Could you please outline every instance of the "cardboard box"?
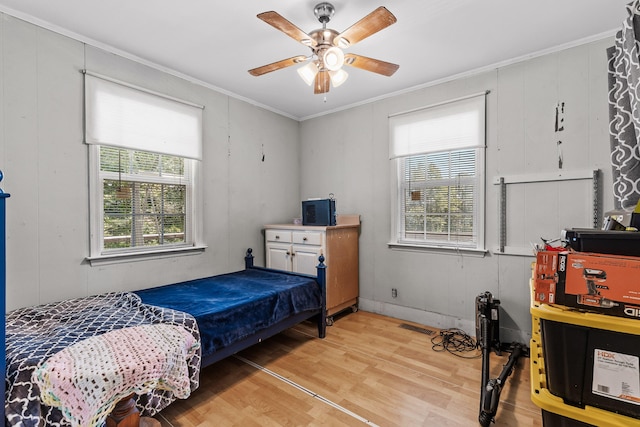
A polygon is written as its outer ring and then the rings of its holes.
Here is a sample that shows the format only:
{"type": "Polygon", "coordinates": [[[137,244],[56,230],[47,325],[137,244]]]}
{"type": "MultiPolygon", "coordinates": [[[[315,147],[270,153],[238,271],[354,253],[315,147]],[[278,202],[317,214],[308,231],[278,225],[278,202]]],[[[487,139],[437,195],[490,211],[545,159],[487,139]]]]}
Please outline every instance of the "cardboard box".
{"type": "Polygon", "coordinates": [[[640,257],[629,257],[603,254],[576,252],[567,255],[564,291],[565,295],[564,304],[581,308],[624,317],[640,318],[640,257]]]}
{"type": "Polygon", "coordinates": [[[534,300],[541,303],[554,304],[559,303],[557,300],[557,285],[559,281],[559,277],[557,269],[558,265],[559,252],[551,251],[539,251],[536,256],[536,260],[534,276],[534,300]]]}
{"type": "Polygon", "coordinates": [[[534,301],[549,304],[559,304],[584,310],[622,317],[640,319],[640,257],[631,257],[615,255],[578,252],[556,252],[542,251],[537,254],[534,283],[534,301]]]}
{"type": "Polygon", "coordinates": [[[549,304],[564,304],[565,298],[565,294],[564,290],[567,256],[569,252],[565,251],[539,251],[536,257],[536,261],[534,277],[534,300],[538,302],[549,304]]]}

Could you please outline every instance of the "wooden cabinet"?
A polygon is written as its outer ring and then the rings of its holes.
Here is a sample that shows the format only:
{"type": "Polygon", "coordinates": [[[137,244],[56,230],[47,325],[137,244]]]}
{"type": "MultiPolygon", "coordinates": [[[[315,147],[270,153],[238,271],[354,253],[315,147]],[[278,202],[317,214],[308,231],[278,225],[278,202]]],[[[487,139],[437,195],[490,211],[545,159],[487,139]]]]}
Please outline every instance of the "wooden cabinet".
{"type": "Polygon", "coordinates": [[[265,225],[265,241],[266,267],[288,271],[316,275],[316,268],[319,256],[323,255],[325,259],[327,278],[327,313],[330,323],[334,314],[348,308],[356,309],[359,290],[359,266],[358,257],[359,215],[339,215],[337,226],[306,226],[290,224],[265,225]]]}

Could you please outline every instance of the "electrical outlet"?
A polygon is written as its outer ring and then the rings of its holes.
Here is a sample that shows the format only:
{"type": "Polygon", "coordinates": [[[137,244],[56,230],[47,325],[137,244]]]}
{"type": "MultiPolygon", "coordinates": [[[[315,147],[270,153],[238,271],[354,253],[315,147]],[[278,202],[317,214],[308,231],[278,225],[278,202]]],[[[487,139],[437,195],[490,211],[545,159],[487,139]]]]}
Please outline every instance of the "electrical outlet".
{"type": "Polygon", "coordinates": [[[397,296],[397,290],[396,288],[392,288],[391,293],[392,291],[392,298],[396,298],[397,296]]]}

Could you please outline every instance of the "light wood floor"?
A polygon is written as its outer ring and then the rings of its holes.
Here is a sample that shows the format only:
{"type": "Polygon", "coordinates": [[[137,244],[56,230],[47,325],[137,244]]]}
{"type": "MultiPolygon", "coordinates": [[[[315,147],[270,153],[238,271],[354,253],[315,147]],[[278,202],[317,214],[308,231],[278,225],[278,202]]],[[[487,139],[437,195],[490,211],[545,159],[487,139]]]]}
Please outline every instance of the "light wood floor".
{"type": "MultiPolygon", "coordinates": [[[[155,417],[166,427],[243,426],[447,426],[478,426],[481,373],[481,358],[463,359],[446,352],[432,351],[431,335],[400,327],[403,321],[361,311],[335,318],[324,340],[317,339],[315,325],[306,322],[225,360],[203,369],[200,387],[188,399],[175,402],[155,417]]],[[[494,426],[542,426],[541,411],[530,400],[529,359],[522,357],[502,392],[494,426]]],[[[498,376],[509,355],[499,356],[491,353],[492,379],[498,376]]]]}

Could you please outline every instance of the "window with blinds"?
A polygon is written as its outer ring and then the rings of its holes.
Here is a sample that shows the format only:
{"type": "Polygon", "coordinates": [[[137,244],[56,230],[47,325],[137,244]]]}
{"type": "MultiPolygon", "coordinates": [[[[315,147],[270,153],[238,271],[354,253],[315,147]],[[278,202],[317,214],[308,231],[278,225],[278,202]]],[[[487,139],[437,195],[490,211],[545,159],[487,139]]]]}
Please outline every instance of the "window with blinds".
{"type": "Polygon", "coordinates": [[[187,196],[191,183],[190,174],[188,170],[189,163],[183,158],[152,153],[100,146],[100,178],[103,190],[103,246],[104,250],[127,248],[134,248],[187,243],[190,239],[187,233],[187,196]]]}
{"type": "Polygon", "coordinates": [[[390,117],[390,156],[397,169],[397,191],[395,209],[396,213],[393,234],[395,243],[409,245],[484,250],[484,229],[483,224],[484,194],[485,100],[483,94],[390,117]]]}
{"type": "Polygon", "coordinates": [[[197,232],[201,220],[197,208],[197,168],[202,150],[202,107],[150,92],[96,75],[85,74],[85,142],[90,145],[91,254],[90,259],[114,255],[125,256],[194,247],[199,239],[197,232]]]}

